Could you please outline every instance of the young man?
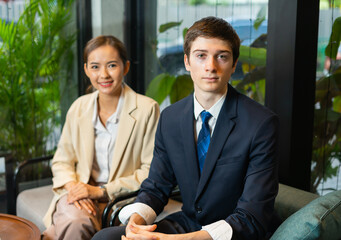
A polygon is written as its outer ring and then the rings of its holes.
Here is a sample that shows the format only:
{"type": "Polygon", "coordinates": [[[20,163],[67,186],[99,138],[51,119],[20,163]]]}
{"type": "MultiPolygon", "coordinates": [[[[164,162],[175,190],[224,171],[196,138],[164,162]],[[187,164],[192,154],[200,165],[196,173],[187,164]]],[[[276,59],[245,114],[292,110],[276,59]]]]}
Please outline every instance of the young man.
{"type": "Polygon", "coordinates": [[[208,17],[195,22],[188,31],[185,39],[184,48],[185,53],[184,60],[186,68],[190,73],[194,84],[194,94],[170,106],[161,113],[155,140],[154,154],[148,178],[142,183],[140,192],[135,203],[123,209],[119,217],[123,223],[128,223],[126,227],[117,227],[105,229],[96,235],[94,239],[122,239],[134,239],[264,239],[273,228],[274,204],[278,189],[278,178],[276,157],[278,122],[277,116],[261,105],[236,91],[228,82],[235,69],[239,55],[240,40],[233,28],[223,19],[208,17]],[[183,204],[182,210],[153,225],[155,218],[167,203],[170,192],[177,184],[180,188],[183,204]]]}

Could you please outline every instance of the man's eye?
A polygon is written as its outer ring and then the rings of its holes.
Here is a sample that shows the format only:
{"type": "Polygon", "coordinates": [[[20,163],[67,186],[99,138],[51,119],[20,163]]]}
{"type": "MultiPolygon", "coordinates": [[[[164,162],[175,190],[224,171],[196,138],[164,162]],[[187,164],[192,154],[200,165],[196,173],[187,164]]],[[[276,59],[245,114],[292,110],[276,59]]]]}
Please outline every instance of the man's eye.
{"type": "Polygon", "coordinates": [[[218,59],[227,59],[227,56],[225,55],[218,55],[218,59]]]}
{"type": "Polygon", "coordinates": [[[204,56],[204,54],[198,54],[197,57],[199,58],[203,58],[204,56]]]}
{"type": "Polygon", "coordinates": [[[109,64],[109,68],[112,68],[116,67],[116,64],[109,64]]]}

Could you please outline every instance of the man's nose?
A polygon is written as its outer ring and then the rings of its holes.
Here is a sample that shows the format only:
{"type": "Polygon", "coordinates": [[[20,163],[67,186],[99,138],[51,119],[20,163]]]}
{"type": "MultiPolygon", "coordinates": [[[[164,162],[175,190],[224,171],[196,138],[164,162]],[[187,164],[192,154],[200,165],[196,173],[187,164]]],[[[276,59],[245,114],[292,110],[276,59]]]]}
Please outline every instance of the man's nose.
{"type": "Polygon", "coordinates": [[[217,66],[216,59],[213,57],[208,57],[206,61],[205,68],[206,71],[211,71],[209,72],[215,71],[217,70],[217,66]]]}

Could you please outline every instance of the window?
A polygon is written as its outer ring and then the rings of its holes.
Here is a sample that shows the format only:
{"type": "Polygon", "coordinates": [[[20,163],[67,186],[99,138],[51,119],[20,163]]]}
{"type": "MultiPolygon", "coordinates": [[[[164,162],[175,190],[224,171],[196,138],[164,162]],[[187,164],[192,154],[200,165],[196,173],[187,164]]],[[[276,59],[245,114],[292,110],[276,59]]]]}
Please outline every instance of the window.
{"type": "Polygon", "coordinates": [[[341,189],[341,174],[340,169],[341,163],[341,130],[340,126],[341,106],[341,96],[340,91],[341,77],[340,73],[341,69],[341,50],[340,46],[341,16],[341,1],[331,0],[333,1],[320,0],[320,16],[319,27],[318,46],[316,90],[315,105],[314,130],[313,147],[312,161],[311,190],[316,191],[322,195],[326,194],[331,191],[341,189]]]}
{"type": "Polygon", "coordinates": [[[147,86],[147,95],[154,98],[165,106],[178,100],[192,92],[193,86],[183,63],[183,32],[192,25],[195,21],[207,16],[216,16],[225,19],[234,27],[242,42],[241,50],[239,60],[236,71],[232,76],[230,83],[239,90],[264,105],[265,87],[265,71],[267,36],[267,20],[268,0],[218,0],[214,1],[210,0],[157,0],[156,33],[156,39],[149,39],[149,43],[154,46],[154,55],[157,60],[155,61],[156,69],[152,70],[146,80],[147,86]]]}

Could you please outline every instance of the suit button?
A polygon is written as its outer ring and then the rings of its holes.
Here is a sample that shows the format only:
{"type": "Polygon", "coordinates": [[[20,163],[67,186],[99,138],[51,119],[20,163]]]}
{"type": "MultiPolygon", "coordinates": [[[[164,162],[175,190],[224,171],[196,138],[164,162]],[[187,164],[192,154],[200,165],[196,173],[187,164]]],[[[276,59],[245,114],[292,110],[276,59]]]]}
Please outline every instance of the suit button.
{"type": "Polygon", "coordinates": [[[196,206],[195,208],[197,212],[197,213],[201,213],[202,212],[202,208],[200,206],[196,206]]]}

